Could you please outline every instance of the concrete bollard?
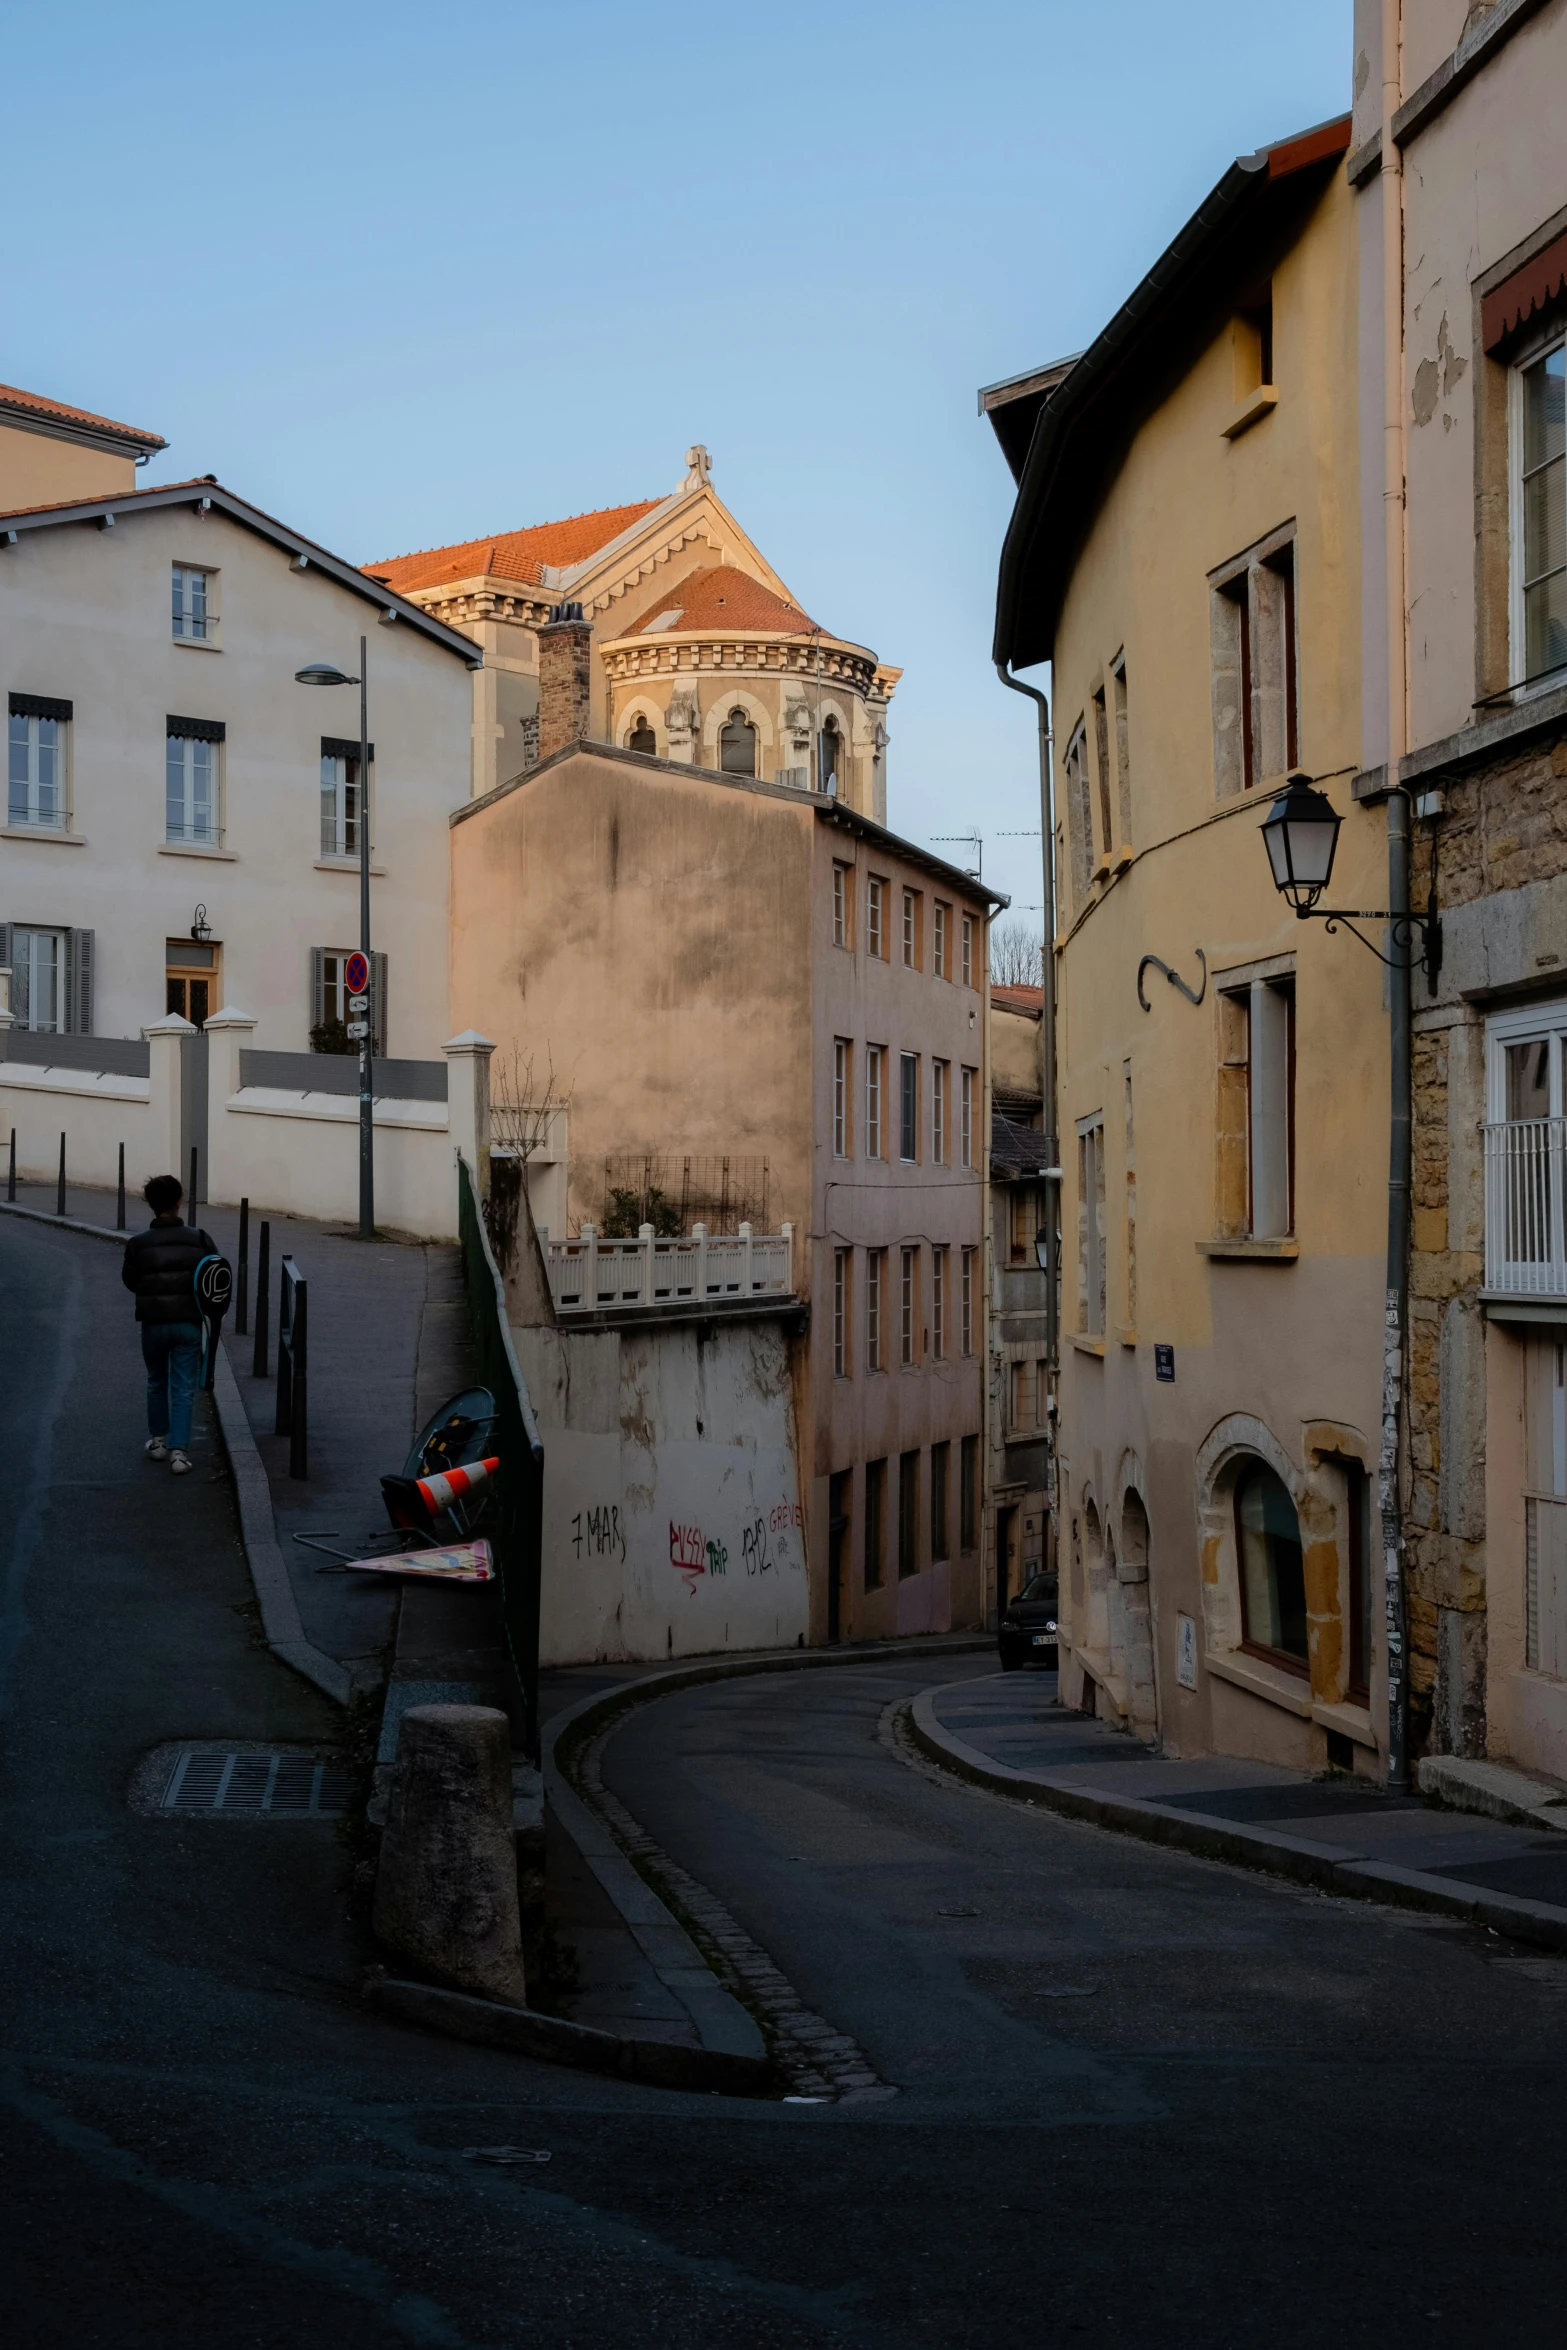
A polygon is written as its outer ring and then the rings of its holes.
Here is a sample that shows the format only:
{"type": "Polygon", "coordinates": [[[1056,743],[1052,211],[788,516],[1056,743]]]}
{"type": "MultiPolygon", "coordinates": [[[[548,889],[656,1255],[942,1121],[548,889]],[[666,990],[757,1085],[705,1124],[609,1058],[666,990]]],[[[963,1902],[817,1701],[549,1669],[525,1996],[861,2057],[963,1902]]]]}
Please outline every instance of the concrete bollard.
{"type": "Polygon", "coordinates": [[[460,1704],[413,1707],[401,1719],[378,1873],[373,1921],[376,1938],[433,1978],[465,1992],[518,2006],[526,2004],[512,1816],[510,1733],[507,1716],[498,1709],[460,1704]]]}

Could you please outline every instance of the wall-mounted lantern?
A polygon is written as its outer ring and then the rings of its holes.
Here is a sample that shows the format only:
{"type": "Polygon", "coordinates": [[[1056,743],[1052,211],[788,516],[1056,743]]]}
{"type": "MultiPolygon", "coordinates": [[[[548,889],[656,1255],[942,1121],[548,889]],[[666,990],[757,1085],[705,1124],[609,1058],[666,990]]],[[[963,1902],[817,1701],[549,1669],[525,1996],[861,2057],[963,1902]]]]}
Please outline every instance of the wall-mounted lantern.
{"type": "Polygon", "coordinates": [[[1298,918],[1321,917],[1330,933],[1342,924],[1390,969],[1423,969],[1434,996],[1442,959],[1442,935],[1436,897],[1436,853],[1434,832],[1429,893],[1425,912],[1322,908],[1318,902],[1330,878],[1342,819],[1306,773],[1295,771],[1288,776],[1285,790],[1273,803],[1261,828],[1276,889],[1291,903],[1298,918]],[[1357,921],[1387,922],[1394,954],[1384,954],[1354,926],[1357,921]]]}

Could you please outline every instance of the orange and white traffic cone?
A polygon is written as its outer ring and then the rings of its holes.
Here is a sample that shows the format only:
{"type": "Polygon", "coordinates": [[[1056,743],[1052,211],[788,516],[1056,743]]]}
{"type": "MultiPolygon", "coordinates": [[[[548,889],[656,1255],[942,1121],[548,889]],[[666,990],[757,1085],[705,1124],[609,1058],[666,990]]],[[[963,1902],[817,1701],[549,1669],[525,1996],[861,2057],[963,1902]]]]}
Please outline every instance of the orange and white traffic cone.
{"type": "Polygon", "coordinates": [[[487,1481],[502,1466],[498,1455],[464,1467],[454,1467],[446,1472],[416,1480],[418,1492],[432,1515],[448,1508],[451,1504],[487,1481]]]}

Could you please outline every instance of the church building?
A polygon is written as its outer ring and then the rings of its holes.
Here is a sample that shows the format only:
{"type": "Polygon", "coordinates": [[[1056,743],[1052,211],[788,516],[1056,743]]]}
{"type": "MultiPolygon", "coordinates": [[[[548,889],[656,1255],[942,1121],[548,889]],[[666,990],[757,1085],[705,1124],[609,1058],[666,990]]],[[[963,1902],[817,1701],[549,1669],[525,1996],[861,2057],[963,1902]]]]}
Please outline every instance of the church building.
{"type": "Polygon", "coordinates": [[[589,738],[663,760],[833,795],[877,824],[886,824],[887,709],[901,672],[811,619],[713,490],[707,450],[688,450],[685,478],[670,495],[368,564],[366,573],[481,647],[484,665],[474,675],[473,797],[515,780],[539,762],[539,632],[556,612],[586,619],[591,631],[585,710],[589,738]]]}

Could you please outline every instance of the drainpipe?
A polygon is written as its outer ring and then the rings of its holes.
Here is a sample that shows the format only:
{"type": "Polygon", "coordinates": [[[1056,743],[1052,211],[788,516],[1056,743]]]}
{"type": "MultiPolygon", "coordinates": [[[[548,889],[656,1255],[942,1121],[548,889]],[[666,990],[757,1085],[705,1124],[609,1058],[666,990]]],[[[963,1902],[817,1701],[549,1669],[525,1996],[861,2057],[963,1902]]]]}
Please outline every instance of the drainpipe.
{"type": "MultiPolygon", "coordinates": [[[[1047,1168],[1059,1168],[1056,1086],[1056,979],[1054,957],[1055,913],[1049,706],[1045,694],[1011,676],[1005,664],[995,663],[1002,684],[1034,701],[1037,706],[1043,893],[1041,1060],[1042,1125],[1047,1168]]],[[[1047,1259],[1047,1358],[1053,1372],[1059,1363],[1059,1253],[1058,1236],[1059,1178],[1046,1209],[1047,1259]]]]}
{"type": "MultiPolygon", "coordinates": [[[[1381,0],[1382,147],[1380,168],[1383,289],[1385,631],[1387,670],[1387,811],[1390,911],[1405,915],[1409,904],[1410,805],[1398,784],[1399,764],[1408,744],[1405,618],[1405,465],[1403,399],[1403,225],[1401,156],[1392,131],[1401,91],[1401,0],[1381,0]]],[[[1388,1701],[1388,1787],[1401,1792],[1407,1784],[1407,1676],[1399,1442],[1406,1340],[1411,1166],[1411,974],[1394,966],[1389,975],[1391,1115],[1382,1412],[1379,1463],[1379,1498],[1383,1539],[1388,1701]]]]}

